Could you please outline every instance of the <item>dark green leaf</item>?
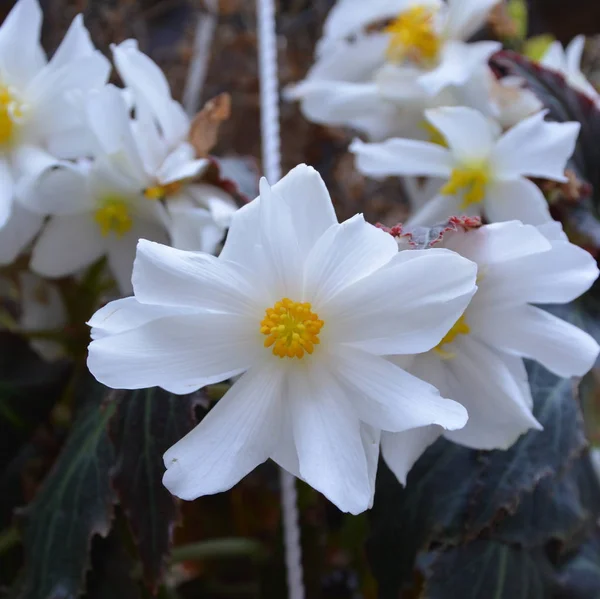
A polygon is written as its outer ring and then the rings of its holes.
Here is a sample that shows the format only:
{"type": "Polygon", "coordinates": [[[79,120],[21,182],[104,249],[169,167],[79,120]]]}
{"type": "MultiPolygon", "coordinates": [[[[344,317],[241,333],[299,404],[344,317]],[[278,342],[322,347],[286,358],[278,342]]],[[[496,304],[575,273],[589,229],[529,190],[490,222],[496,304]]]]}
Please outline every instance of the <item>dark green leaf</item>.
{"type": "Polygon", "coordinates": [[[110,529],[115,497],[111,487],[109,473],[114,461],[113,449],[108,436],[108,422],[116,408],[113,403],[103,404],[102,400],[107,390],[98,383],[90,383],[89,402],[75,422],[68,438],[53,468],[30,506],[26,509],[24,535],[25,570],[19,596],[24,599],[76,598],[79,594],[89,562],[89,550],[92,537],[96,534],[106,536],[110,529]]]}
{"type": "Polygon", "coordinates": [[[576,554],[569,559],[560,571],[559,582],[559,591],[555,594],[555,599],[600,599],[600,531],[595,529],[589,539],[579,550],[576,554]]]}
{"type": "Polygon", "coordinates": [[[155,590],[162,577],[165,560],[170,549],[173,531],[178,515],[176,500],[162,484],[164,468],[162,456],[166,450],[191,430],[195,424],[194,409],[199,395],[176,396],[158,388],[119,393],[116,411],[111,423],[111,432],[116,452],[116,466],[113,477],[115,487],[137,543],[146,581],[151,589],[155,590]]]}
{"type": "MultiPolygon", "coordinates": [[[[468,450],[441,439],[428,449],[409,474],[406,488],[402,487],[383,464],[378,474],[375,504],[372,513],[372,532],[368,547],[373,570],[384,593],[397,593],[400,588],[412,583],[417,556],[437,545],[454,545],[475,539],[507,515],[516,512],[523,497],[533,492],[541,480],[552,480],[566,472],[583,451],[585,444],[579,408],[573,393],[574,387],[571,381],[557,378],[536,364],[527,364],[534,401],[534,413],[544,427],[544,431],[529,431],[509,451],[480,452],[468,450]]],[[[555,535],[566,536],[574,525],[569,517],[565,516],[558,521],[537,523],[539,539],[547,540],[555,535]],[[567,531],[556,532],[562,522],[567,527],[567,531]]],[[[581,513],[582,518],[587,521],[588,513],[581,513]]],[[[553,509],[547,508],[548,517],[553,509]]]]}
{"type": "Polygon", "coordinates": [[[475,541],[463,547],[454,548],[439,554],[434,554],[427,576],[425,587],[420,596],[424,599],[448,599],[452,598],[469,599],[547,599],[552,596],[554,586],[553,571],[542,551],[533,554],[518,548],[491,541],[475,541]]]}
{"type": "Polygon", "coordinates": [[[45,362],[30,347],[27,341],[20,336],[6,332],[0,332],[0,431],[0,471],[16,455],[21,444],[28,440],[34,429],[46,420],[55,403],[60,397],[67,380],[70,368],[64,362],[56,363],[45,362]]]}

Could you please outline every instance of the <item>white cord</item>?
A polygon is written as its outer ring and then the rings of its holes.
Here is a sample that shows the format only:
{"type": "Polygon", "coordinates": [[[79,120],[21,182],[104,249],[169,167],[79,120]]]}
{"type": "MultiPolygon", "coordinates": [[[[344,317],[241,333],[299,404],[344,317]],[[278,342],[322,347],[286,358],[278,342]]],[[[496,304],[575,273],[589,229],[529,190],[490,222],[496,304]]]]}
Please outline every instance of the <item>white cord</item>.
{"type": "MultiPolygon", "coordinates": [[[[275,12],[273,0],[257,0],[261,118],[263,169],[269,183],[274,184],[281,178],[280,125],[279,118],[279,87],[277,67],[277,46],[275,12]]],[[[289,599],[304,599],[305,595],[303,579],[302,557],[296,484],[295,477],[281,468],[280,479],[285,555],[287,571],[287,579],[289,599]]]]}
{"type": "Polygon", "coordinates": [[[183,94],[182,103],[187,114],[192,118],[200,108],[200,101],[206,77],[212,44],[218,18],[218,0],[205,0],[206,13],[199,13],[194,39],[193,53],[183,94]]]}

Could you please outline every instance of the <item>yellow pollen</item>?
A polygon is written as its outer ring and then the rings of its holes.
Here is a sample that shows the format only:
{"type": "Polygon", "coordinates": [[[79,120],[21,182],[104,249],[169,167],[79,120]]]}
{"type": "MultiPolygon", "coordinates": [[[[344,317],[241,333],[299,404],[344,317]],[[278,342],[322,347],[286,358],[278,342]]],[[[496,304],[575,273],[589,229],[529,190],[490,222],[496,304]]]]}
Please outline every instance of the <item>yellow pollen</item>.
{"type": "Polygon", "coordinates": [[[463,314],[434,349],[442,358],[447,359],[453,358],[456,355],[443,349],[443,346],[451,343],[460,335],[466,335],[470,333],[470,328],[467,323],[464,314],[463,314]]]}
{"type": "Polygon", "coordinates": [[[144,189],[144,195],[147,199],[154,200],[162,200],[166,198],[179,192],[183,185],[183,181],[177,181],[167,184],[154,186],[144,189]]]}
{"type": "Polygon", "coordinates": [[[305,353],[312,354],[314,350],[314,346],[320,343],[319,334],[324,324],[312,310],[311,304],[307,302],[303,303],[293,301],[288,298],[284,298],[275,303],[273,307],[266,310],[265,317],[260,324],[260,332],[266,336],[264,343],[265,348],[272,347],[272,353],[281,358],[303,358],[305,353]]]}
{"type": "Polygon", "coordinates": [[[385,32],[391,34],[391,38],[387,51],[388,59],[395,62],[401,62],[408,60],[421,66],[434,63],[438,57],[442,41],[436,31],[434,22],[435,12],[432,8],[418,5],[403,12],[391,23],[385,28],[385,32]]]}
{"type": "Polygon", "coordinates": [[[8,144],[13,140],[15,129],[16,121],[23,117],[23,108],[8,86],[0,85],[0,146],[8,144]]]}
{"type": "Polygon", "coordinates": [[[117,236],[121,237],[131,229],[133,222],[127,205],[125,201],[116,197],[108,197],[101,202],[101,206],[96,211],[94,217],[99,226],[103,236],[107,236],[110,232],[114,232],[117,236]]]}
{"type": "Polygon", "coordinates": [[[429,142],[440,146],[448,149],[448,144],[446,139],[442,133],[433,125],[424,119],[420,124],[421,128],[425,130],[429,135],[429,142]]]}
{"type": "Polygon", "coordinates": [[[440,193],[443,195],[453,195],[462,194],[462,201],[460,205],[460,209],[465,209],[470,205],[482,202],[485,196],[486,187],[490,179],[488,171],[485,165],[480,166],[467,166],[453,169],[449,180],[441,189],[440,193]]]}

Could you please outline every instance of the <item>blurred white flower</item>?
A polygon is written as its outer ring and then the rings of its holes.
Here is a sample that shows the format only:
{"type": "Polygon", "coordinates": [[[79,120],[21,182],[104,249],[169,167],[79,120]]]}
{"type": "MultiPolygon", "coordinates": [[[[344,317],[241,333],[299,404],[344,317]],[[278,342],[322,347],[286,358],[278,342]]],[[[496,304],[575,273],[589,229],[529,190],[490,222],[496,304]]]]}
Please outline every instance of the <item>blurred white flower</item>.
{"type": "Polygon", "coordinates": [[[424,109],[463,103],[460,88],[480,72],[491,54],[500,48],[500,43],[487,41],[467,44],[466,40],[483,25],[488,13],[499,0],[451,0],[447,3],[437,0],[374,0],[367,2],[359,0],[340,0],[331,11],[324,25],[324,36],[319,45],[317,61],[304,80],[285,89],[287,98],[301,101],[303,113],[308,119],[322,124],[351,127],[367,135],[370,140],[376,141],[395,136],[426,138],[421,122],[424,109]],[[387,27],[377,27],[387,21],[387,27]]]}
{"type": "Polygon", "coordinates": [[[131,293],[131,273],[137,241],[141,237],[167,243],[167,213],[160,202],[144,197],[147,177],[134,134],[128,108],[120,90],[110,85],[88,96],[83,110],[87,124],[95,142],[93,161],[82,160],[72,167],[47,171],[39,178],[35,191],[28,198],[30,207],[51,216],[34,246],[31,261],[31,269],[42,276],[59,277],[75,274],[105,255],[122,293],[131,293]]]}
{"type": "Polygon", "coordinates": [[[131,96],[136,115],[136,135],[144,166],[149,178],[146,191],[146,196],[165,200],[171,217],[169,226],[173,245],[181,249],[215,252],[237,207],[232,197],[216,185],[194,182],[212,163],[205,157],[198,158],[190,141],[191,121],[179,103],[173,99],[164,73],[151,59],[140,51],[135,40],[128,40],[112,47],[116,67],[131,96]]]}
{"type": "Polygon", "coordinates": [[[531,304],[561,304],[573,301],[588,289],[599,275],[595,260],[584,250],[568,242],[557,222],[539,229],[513,221],[493,224],[474,230],[447,233],[442,244],[478,264],[478,290],[464,313],[436,348],[414,358],[407,370],[437,387],[443,396],[452,398],[465,406],[470,417],[464,429],[444,432],[437,425],[400,433],[382,433],[382,455],[400,481],[405,482],[407,473],[425,448],[441,434],[458,444],[477,449],[507,449],[529,428],[541,428],[532,413],[532,400],[523,358],[532,358],[560,377],[583,376],[593,365],[600,350],[596,341],[585,332],[531,304]]]}
{"type": "Polygon", "coordinates": [[[135,296],[109,304],[93,317],[88,366],[99,381],[116,388],[144,388],[158,385],[174,393],[185,393],[242,374],[240,378],[194,430],[166,452],[164,484],[176,495],[187,500],[228,489],[269,457],[326,495],[341,510],[358,513],[368,508],[372,500],[380,430],[401,431],[434,423],[450,430],[464,426],[467,415],[462,406],[441,397],[435,389],[382,358],[385,354],[412,354],[436,347],[465,307],[475,291],[475,265],[447,249],[399,253],[393,237],[365,222],[360,214],[339,225],[327,190],[316,171],[302,164],[271,188],[263,178],[259,198],[236,213],[223,251],[218,259],[208,254],[186,252],[141,240],[133,273],[135,296]]]}
{"type": "Polygon", "coordinates": [[[385,142],[367,144],[355,139],[350,148],[355,154],[357,167],[362,173],[377,177],[396,175],[429,176],[447,179],[438,196],[425,205],[411,220],[414,224],[436,224],[456,214],[480,215],[484,214],[489,221],[496,222],[518,219],[528,224],[541,224],[551,219],[547,203],[541,190],[527,176],[566,182],[564,174],[566,163],[573,152],[580,127],[579,123],[553,123],[544,120],[545,112],[540,112],[521,122],[503,134],[498,124],[475,110],[464,107],[447,107],[426,111],[426,118],[441,135],[447,147],[438,144],[406,139],[391,139],[385,142]]]}
{"type": "Polygon", "coordinates": [[[568,84],[585,94],[595,101],[600,103],[600,94],[588,80],[582,72],[580,66],[585,43],[585,36],[579,35],[574,38],[564,50],[562,46],[558,41],[553,42],[541,60],[541,64],[546,67],[559,72],[564,75],[568,84]]]}
{"type": "Polygon", "coordinates": [[[78,91],[87,91],[101,87],[108,79],[111,64],[94,48],[80,15],[76,17],[52,59],[48,62],[40,44],[40,33],[42,22],[42,12],[37,0],[19,0],[0,27],[0,263],[11,263],[21,250],[33,239],[43,221],[38,215],[30,214],[21,206],[15,205],[39,174],[62,163],[60,158],[73,158],[85,151],[87,136],[77,113],[70,109],[69,94],[78,91]]]}
{"type": "MultiPolygon", "coordinates": [[[[19,276],[20,298],[20,305],[21,311],[19,323],[19,329],[26,332],[59,331],[67,324],[67,313],[59,291],[55,285],[30,272],[21,272],[19,276]]],[[[34,339],[29,342],[34,350],[46,360],[51,361],[64,357],[64,349],[58,342],[48,339],[34,339]]]]}

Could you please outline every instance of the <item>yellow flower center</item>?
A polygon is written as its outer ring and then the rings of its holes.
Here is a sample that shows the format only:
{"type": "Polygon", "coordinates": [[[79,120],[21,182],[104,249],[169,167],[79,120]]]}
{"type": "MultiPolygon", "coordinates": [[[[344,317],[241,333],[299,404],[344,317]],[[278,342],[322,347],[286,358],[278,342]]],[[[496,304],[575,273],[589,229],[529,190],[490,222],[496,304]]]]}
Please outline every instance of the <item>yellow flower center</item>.
{"type": "Polygon", "coordinates": [[[485,196],[486,187],[490,178],[486,165],[480,165],[478,166],[466,166],[453,169],[449,180],[441,189],[441,195],[453,195],[462,194],[462,202],[459,208],[464,209],[471,205],[482,202],[485,196]]]}
{"type": "Polygon", "coordinates": [[[424,120],[419,125],[429,134],[429,142],[440,146],[448,149],[448,144],[446,139],[442,133],[433,125],[429,121],[424,120]]]}
{"type": "Polygon", "coordinates": [[[434,63],[438,57],[441,46],[441,40],[435,28],[435,11],[429,7],[417,5],[403,12],[391,23],[385,28],[385,32],[391,34],[391,37],[387,52],[389,60],[396,62],[410,61],[420,65],[434,63]]]}
{"type": "Polygon", "coordinates": [[[180,191],[183,185],[183,181],[177,181],[164,185],[158,185],[147,188],[144,191],[144,195],[147,199],[154,200],[161,200],[165,199],[170,196],[175,194],[180,191]]]}
{"type": "Polygon", "coordinates": [[[314,346],[320,343],[319,334],[324,324],[312,310],[311,304],[307,302],[302,303],[293,301],[288,298],[284,298],[265,311],[265,317],[260,324],[260,331],[267,337],[264,342],[265,347],[272,347],[272,353],[281,358],[302,358],[306,353],[313,354],[314,346]]]}
{"type": "Polygon", "coordinates": [[[116,197],[109,197],[102,200],[100,207],[96,211],[94,217],[100,228],[102,235],[107,236],[111,231],[120,237],[129,231],[132,227],[133,221],[127,204],[123,199],[116,197]]]}
{"type": "Polygon", "coordinates": [[[451,343],[460,335],[466,335],[470,333],[470,328],[467,323],[464,314],[463,314],[434,349],[442,358],[447,359],[453,358],[456,355],[443,349],[443,346],[451,343]]]}
{"type": "Polygon", "coordinates": [[[0,84],[0,146],[9,144],[13,140],[18,119],[23,118],[23,106],[14,94],[9,87],[0,84]]]}

